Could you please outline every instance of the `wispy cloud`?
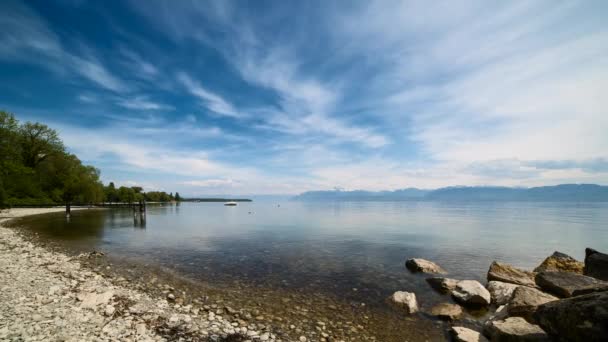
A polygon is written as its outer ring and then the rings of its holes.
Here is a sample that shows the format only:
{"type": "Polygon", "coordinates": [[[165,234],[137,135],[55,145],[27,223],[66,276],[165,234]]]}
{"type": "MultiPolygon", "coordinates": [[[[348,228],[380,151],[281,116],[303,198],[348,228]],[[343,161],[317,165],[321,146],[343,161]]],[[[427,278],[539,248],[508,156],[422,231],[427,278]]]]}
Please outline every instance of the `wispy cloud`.
{"type": "Polygon", "coordinates": [[[241,118],[245,116],[245,114],[238,112],[233,106],[233,105],[220,96],[204,88],[197,82],[184,72],[180,72],[177,76],[178,79],[189,92],[201,100],[204,106],[213,112],[222,115],[235,118],[241,118]]]}
{"type": "Polygon", "coordinates": [[[0,52],[0,58],[15,61],[40,65],[62,76],[66,73],[74,73],[105,89],[117,92],[127,91],[129,87],[121,80],[115,76],[102,64],[95,58],[91,56],[80,56],[68,51],[63,47],[59,38],[47,25],[45,21],[36,13],[21,2],[9,1],[3,5],[9,7],[0,12],[0,24],[2,24],[2,31],[0,35],[0,43],[3,47],[0,52]]]}
{"type": "Polygon", "coordinates": [[[128,90],[128,87],[119,79],[113,75],[101,64],[95,60],[74,56],[70,56],[69,58],[72,62],[74,70],[83,77],[95,83],[103,88],[116,92],[122,92],[128,90]]]}
{"type": "Polygon", "coordinates": [[[151,101],[147,97],[143,96],[137,96],[133,98],[124,99],[118,100],[118,105],[129,109],[142,110],[169,110],[174,107],[167,105],[151,101]]]}
{"type": "Polygon", "coordinates": [[[204,180],[195,180],[180,182],[180,184],[188,186],[196,187],[211,188],[220,188],[225,189],[228,187],[232,187],[238,183],[231,179],[206,179],[204,180]]]}

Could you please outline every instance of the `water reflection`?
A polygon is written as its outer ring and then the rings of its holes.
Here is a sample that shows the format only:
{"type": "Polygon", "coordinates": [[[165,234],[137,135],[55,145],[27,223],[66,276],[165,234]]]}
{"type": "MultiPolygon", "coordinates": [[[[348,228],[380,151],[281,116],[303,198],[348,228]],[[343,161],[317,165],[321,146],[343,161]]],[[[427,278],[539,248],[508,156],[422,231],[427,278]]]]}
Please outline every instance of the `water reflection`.
{"type": "Polygon", "coordinates": [[[195,278],[228,281],[238,280],[268,286],[322,289],[356,301],[379,302],[389,293],[397,289],[415,290],[423,303],[429,304],[441,300],[425,283],[424,276],[411,274],[402,266],[407,257],[421,257],[438,262],[456,278],[483,279],[490,263],[496,259],[524,267],[533,267],[556,249],[582,259],[585,246],[602,250],[608,249],[608,204],[598,203],[585,205],[564,203],[459,203],[403,202],[309,203],[286,202],[279,206],[275,203],[240,203],[235,207],[225,207],[220,203],[185,203],[180,206],[172,205],[148,206],[146,216],[135,215],[129,210],[75,211],[68,223],[63,215],[24,219],[35,229],[46,237],[82,248],[101,249],[112,253],[163,265],[195,278]]]}

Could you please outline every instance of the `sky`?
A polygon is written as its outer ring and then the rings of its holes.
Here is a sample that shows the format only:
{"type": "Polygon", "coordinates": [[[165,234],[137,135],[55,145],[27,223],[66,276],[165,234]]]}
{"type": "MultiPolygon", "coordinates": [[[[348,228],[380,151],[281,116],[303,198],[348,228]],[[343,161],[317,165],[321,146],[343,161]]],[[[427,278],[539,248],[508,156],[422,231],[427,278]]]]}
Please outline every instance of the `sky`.
{"type": "Polygon", "coordinates": [[[86,163],[99,167],[104,182],[114,181],[118,185],[140,185],[149,190],[164,190],[192,196],[215,194],[295,194],[310,190],[344,189],[389,190],[411,187],[427,189],[460,185],[538,186],[565,183],[608,183],[608,1],[245,1],[126,1],[22,1],[4,0],[0,2],[0,109],[14,113],[21,121],[40,121],[58,130],[68,149],[86,163]]]}

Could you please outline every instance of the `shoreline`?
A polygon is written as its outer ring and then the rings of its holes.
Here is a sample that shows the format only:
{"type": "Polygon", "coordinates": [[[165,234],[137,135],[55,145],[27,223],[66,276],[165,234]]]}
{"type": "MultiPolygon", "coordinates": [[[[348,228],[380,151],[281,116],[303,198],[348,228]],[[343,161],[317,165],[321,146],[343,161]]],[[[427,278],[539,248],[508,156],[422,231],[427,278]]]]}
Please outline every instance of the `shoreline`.
{"type": "MultiPolygon", "coordinates": [[[[14,298],[25,298],[26,304],[46,313],[44,301],[51,300],[62,309],[79,309],[74,317],[68,315],[66,327],[41,326],[29,317],[16,315],[0,316],[0,322],[7,326],[15,325],[17,329],[0,330],[0,339],[8,337],[8,332],[21,331],[31,335],[28,329],[51,336],[67,332],[71,336],[94,340],[130,339],[135,340],[175,340],[181,337],[194,341],[400,341],[446,340],[446,330],[440,322],[411,317],[405,318],[390,311],[378,313],[365,306],[331,299],[316,293],[296,293],[279,289],[262,289],[243,284],[225,285],[211,281],[203,283],[182,277],[171,270],[136,262],[120,260],[112,256],[93,252],[73,256],[19,230],[5,227],[6,219],[0,219],[0,256],[8,269],[0,278],[4,282],[14,276],[18,268],[24,277],[11,292],[14,298]],[[83,306],[87,295],[99,298],[101,302],[93,307],[83,306]],[[60,286],[62,290],[60,297],[49,289],[53,286],[60,286]],[[91,324],[80,324],[83,314],[91,324]],[[75,332],[69,327],[79,325],[75,332]],[[33,284],[27,289],[23,283],[33,284]],[[20,260],[26,254],[27,262],[20,260]]],[[[62,212],[64,208],[13,210],[11,218],[57,212],[62,212]]],[[[9,304],[8,297],[1,296],[1,306],[20,307],[21,303],[9,304]]]]}
{"type": "Polygon", "coordinates": [[[73,257],[41,247],[22,238],[15,230],[4,227],[7,220],[19,217],[63,211],[64,207],[48,209],[21,209],[3,213],[0,222],[0,268],[4,270],[0,275],[0,304],[2,308],[0,315],[0,340],[79,340],[104,341],[123,340],[154,341],[175,340],[181,338],[193,341],[243,341],[257,339],[263,341],[281,341],[272,331],[258,330],[256,326],[228,320],[218,315],[187,306],[173,305],[168,299],[155,298],[140,290],[124,284],[115,284],[117,280],[83,266],[83,260],[97,257],[98,253],[83,254],[73,257]]]}

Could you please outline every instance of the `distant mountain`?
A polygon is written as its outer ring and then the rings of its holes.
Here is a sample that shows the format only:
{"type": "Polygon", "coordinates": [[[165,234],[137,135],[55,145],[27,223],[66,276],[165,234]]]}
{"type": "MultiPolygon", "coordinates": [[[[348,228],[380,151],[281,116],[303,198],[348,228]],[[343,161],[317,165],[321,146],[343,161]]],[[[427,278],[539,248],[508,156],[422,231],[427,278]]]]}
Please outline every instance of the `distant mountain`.
{"type": "Polygon", "coordinates": [[[518,188],[487,186],[461,187],[449,187],[432,190],[426,190],[411,188],[393,191],[385,191],[375,192],[358,190],[354,191],[312,191],[303,193],[293,198],[294,200],[307,201],[397,201],[420,200],[453,201],[561,201],[608,202],[608,186],[603,186],[592,184],[563,184],[562,185],[525,188],[518,188]]]}

